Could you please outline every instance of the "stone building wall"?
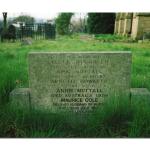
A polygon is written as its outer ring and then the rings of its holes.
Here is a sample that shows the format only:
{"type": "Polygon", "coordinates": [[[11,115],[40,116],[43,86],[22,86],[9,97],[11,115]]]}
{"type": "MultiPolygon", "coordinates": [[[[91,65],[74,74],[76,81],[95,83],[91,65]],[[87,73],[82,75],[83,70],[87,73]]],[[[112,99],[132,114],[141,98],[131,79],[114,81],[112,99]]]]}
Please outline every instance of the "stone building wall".
{"type": "Polygon", "coordinates": [[[116,16],[115,26],[114,33],[120,35],[126,36],[130,36],[134,39],[142,39],[145,34],[145,33],[149,33],[150,31],[150,13],[117,13],[116,16]]]}
{"type": "Polygon", "coordinates": [[[119,35],[123,35],[124,31],[124,25],[125,21],[124,17],[125,19],[125,14],[124,13],[120,13],[119,20],[118,29],[118,33],[119,35]]]}
{"type": "Polygon", "coordinates": [[[131,33],[132,24],[132,20],[133,14],[131,13],[125,13],[125,17],[124,26],[124,31],[123,35],[125,36],[129,36],[131,33]]]}
{"type": "Polygon", "coordinates": [[[135,13],[133,17],[132,30],[131,37],[133,37],[135,39],[143,39],[143,37],[145,34],[146,33],[150,33],[150,13],[135,13]]]}
{"type": "Polygon", "coordinates": [[[118,32],[119,20],[120,13],[116,13],[115,25],[114,32],[116,35],[118,32]]]}
{"type": "Polygon", "coordinates": [[[137,39],[138,38],[137,34],[138,36],[139,24],[139,17],[135,14],[133,14],[132,27],[131,33],[131,37],[134,39],[137,39]]]}

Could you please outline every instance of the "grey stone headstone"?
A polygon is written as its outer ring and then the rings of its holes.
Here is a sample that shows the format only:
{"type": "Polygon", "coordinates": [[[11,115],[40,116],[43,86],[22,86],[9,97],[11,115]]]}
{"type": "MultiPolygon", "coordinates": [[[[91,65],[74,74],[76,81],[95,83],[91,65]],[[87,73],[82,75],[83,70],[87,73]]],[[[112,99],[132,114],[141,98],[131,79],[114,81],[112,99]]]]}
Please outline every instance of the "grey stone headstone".
{"type": "Polygon", "coordinates": [[[68,52],[60,53],[58,52],[30,52],[29,55],[29,84],[31,91],[31,103],[33,107],[37,108],[46,109],[50,110],[54,112],[57,110],[65,110],[66,108],[73,111],[82,111],[91,110],[95,108],[103,103],[108,99],[125,97],[129,98],[130,93],[131,63],[131,52],[68,52]]]}
{"type": "Polygon", "coordinates": [[[24,45],[32,45],[32,39],[23,39],[21,43],[22,47],[24,45]]]}

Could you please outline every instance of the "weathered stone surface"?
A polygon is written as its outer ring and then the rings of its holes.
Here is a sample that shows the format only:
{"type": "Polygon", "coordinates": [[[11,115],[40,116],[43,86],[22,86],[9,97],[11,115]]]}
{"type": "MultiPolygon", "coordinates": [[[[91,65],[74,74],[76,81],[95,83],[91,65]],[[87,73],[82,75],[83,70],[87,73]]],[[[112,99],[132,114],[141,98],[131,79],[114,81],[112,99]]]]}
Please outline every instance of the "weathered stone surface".
{"type": "Polygon", "coordinates": [[[117,19],[115,22],[114,34],[117,34],[118,33],[118,29],[119,21],[117,19]]]}
{"type": "Polygon", "coordinates": [[[130,34],[131,30],[131,25],[132,21],[131,23],[132,19],[125,19],[124,28],[124,33],[123,34],[128,36],[130,34]]]}
{"type": "MultiPolygon", "coordinates": [[[[129,35],[134,39],[135,39],[139,40],[144,38],[145,33],[149,33],[150,31],[150,13],[117,13],[116,16],[115,27],[114,31],[116,31],[113,33],[121,35],[129,35]]],[[[147,38],[149,39],[149,35],[147,38]]]]}
{"type": "Polygon", "coordinates": [[[26,109],[30,109],[30,89],[28,88],[17,88],[13,90],[10,94],[11,106],[16,107],[25,108],[26,109]]]}
{"type": "Polygon", "coordinates": [[[116,34],[128,36],[130,33],[131,35],[130,31],[131,32],[132,16],[132,13],[117,13],[116,15],[115,26],[114,33],[116,34]]]}
{"type": "Polygon", "coordinates": [[[73,52],[64,53],[50,52],[34,52],[29,54],[29,84],[31,91],[31,104],[36,108],[47,109],[53,111],[59,110],[63,110],[67,108],[74,111],[80,111],[91,110],[100,105],[105,101],[109,99],[125,97],[129,98],[130,92],[130,86],[131,64],[131,52],[83,52],[79,53],[73,52]]]}
{"type": "Polygon", "coordinates": [[[121,35],[123,34],[124,30],[124,24],[125,20],[121,19],[122,20],[119,20],[118,30],[118,34],[121,35]]]}
{"type": "Polygon", "coordinates": [[[132,88],[131,91],[131,100],[150,100],[150,93],[147,88],[132,88]]]}

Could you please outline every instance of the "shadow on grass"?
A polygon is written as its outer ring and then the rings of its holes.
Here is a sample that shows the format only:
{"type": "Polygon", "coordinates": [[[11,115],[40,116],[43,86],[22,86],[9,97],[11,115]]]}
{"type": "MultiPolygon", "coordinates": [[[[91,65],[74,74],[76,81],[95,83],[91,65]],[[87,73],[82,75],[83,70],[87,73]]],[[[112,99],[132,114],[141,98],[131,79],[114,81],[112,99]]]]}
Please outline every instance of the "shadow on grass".
{"type": "Polygon", "coordinates": [[[70,138],[74,137],[81,138],[86,138],[90,137],[97,138],[109,138],[114,137],[118,138],[127,137],[149,137],[150,133],[150,119],[149,121],[150,116],[149,103],[142,101],[138,101],[130,103],[126,100],[122,100],[118,101],[110,101],[96,110],[92,113],[87,114],[61,113],[57,113],[44,112],[37,110],[28,111],[18,108],[13,108],[8,105],[4,107],[1,107],[0,116],[0,137],[21,137],[26,138],[24,137],[33,138],[70,138]]]}

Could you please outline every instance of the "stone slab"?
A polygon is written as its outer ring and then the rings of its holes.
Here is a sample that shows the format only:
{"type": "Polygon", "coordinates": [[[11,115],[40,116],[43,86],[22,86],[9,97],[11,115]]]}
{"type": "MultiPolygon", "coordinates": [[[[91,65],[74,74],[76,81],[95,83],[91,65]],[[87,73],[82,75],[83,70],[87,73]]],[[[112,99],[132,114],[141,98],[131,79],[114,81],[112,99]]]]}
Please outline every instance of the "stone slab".
{"type": "Polygon", "coordinates": [[[114,98],[127,97],[128,99],[130,94],[131,64],[131,52],[121,52],[115,51],[117,52],[65,52],[61,53],[57,52],[33,52],[29,53],[29,86],[31,90],[31,103],[34,108],[39,108],[53,111],[64,110],[68,109],[72,111],[83,111],[92,110],[104,103],[104,101],[114,98]]]}
{"type": "Polygon", "coordinates": [[[17,88],[13,90],[10,94],[11,106],[15,107],[19,108],[18,107],[27,109],[28,110],[29,110],[31,105],[30,102],[30,89],[28,88],[17,88]]]}
{"type": "Polygon", "coordinates": [[[146,88],[132,88],[131,91],[131,100],[150,100],[150,93],[148,89],[146,88]]]}

